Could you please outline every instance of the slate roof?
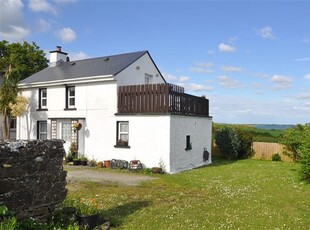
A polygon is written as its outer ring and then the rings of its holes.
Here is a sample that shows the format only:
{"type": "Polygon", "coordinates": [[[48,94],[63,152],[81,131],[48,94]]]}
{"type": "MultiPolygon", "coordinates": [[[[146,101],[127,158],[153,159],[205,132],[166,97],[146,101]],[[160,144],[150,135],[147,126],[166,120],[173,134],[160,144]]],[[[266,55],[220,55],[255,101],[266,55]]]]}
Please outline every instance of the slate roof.
{"type": "Polygon", "coordinates": [[[65,62],[53,67],[48,67],[21,81],[19,84],[26,84],[40,82],[45,82],[61,80],[67,80],[86,77],[105,75],[116,75],[145,54],[149,51],[140,51],[138,52],[128,53],[103,57],[87,59],[75,61],[65,62]]]}

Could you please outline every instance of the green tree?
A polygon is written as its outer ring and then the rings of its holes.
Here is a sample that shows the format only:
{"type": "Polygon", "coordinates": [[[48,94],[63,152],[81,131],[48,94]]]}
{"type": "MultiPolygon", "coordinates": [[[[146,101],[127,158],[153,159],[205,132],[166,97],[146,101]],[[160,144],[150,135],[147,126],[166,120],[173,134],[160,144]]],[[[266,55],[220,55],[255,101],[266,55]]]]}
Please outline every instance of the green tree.
{"type": "Polygon", "coordinates": [[[284,145],[285,146],[284,153],[289,156],[295,161],[299,161],[300,159],[300,148],[302,144],[303,138],[302,138],[304,134],[304,129],[305,129],[304,125],[299,124],[294,127],[286,130],[282,135],[282,137],[280,143],[284,145]]]}
{"type": "Polygon", "coordinates": [[[301,171],[301,176],[309,181],[310,181],[310,123],[304,126],[304,134],[302,143],[300,147],[300,153],[301,171]]]}
{"type": "Polygon", "coordinates": [[[26,99],[20,96],[18,98],[18,82],[24,79],[48,66],[48,61],[45,56],[44,52],[33,42],[30,44],[26,42],[20,43],[10,43],[6,41],[0,41],[0,76],[2,79],[0,90],[0,108],[2,119],[2,130],[4,139],[10,139],[10,123],[12,115],[15,116],[20,116],[25,111],[27,102],[26,99]]]}

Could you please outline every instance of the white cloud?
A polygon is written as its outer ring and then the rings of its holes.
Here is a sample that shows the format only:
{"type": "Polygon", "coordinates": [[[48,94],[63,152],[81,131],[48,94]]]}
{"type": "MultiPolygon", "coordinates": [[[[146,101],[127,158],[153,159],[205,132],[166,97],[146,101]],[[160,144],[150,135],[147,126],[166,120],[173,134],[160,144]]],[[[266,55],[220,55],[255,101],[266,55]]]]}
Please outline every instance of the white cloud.
{"type": "Polygon", "coordinates": [[[234,89],[242,87],[241,83],[237,80],[234,80],[228,77],[229,76],[222,75],[220,76],[218,76],[217,79],[219,80],[219,84],[224,87],[232,89],[234,89]]]}
{"type": "Polygon", "coordinates": [[[78,1],[76,0],[54,0],[54,2],[62,4],[70,3],[74,3],[78,1]]]}
{"type": "MultiPolygon", "coordinates": [[[[187,90],[198,92],[201,91],[206,91],[207,89],[207,87],[203,85],[199,84],[192,83],[187,86],[186,87],[187,90]]],[[[210,92],[212,90],[214,89],[211,87],[208,88],[210,92]]]]}
{"type": "Polygon", "coordinates": [[[57,32],[56,34],[58,38],[60,38],[62,41],[67,42],[71,42],[75,40],[76,38],[76,34],[71,28],[67,27],[68,28],[64,28],[58,31],[57,32]]]}
{"type": "Polygon", "coordinates": [[[35,12],[42,12],[51,13],[55,15],[57,15],[57,10],[49,3],[45,0],[29,0],[28,7],[30,9],[35,12]]]}
{"type": "Polygon", "coordinates": [[[81,51],[79,52],[71,52],[69,55],[71,61],[80,60],[92,58],[90,56],[85,53],[81,51]]]}
{"type": "Polygon", "coordinates": [[[308,93],[302,93],[296,96],[298,97],[295,98],[299,99],[304,100],[306,99],[306,100],[309,99],[310,99],[310,94],[308,93]]]}
{"type": "Polygon", "coordinates": [[[0,25],[0,35],[1,39],[10,41],[11,42],[21,41],[26,38],[30,32],[30,31],[26,26],[24,23],[22,10],[24,6],[23,2],[20,0],[1,0],[1,4],[0,25]]]}
{"type": "Polygon", "coordinates": [[[264,27],[260,29],[257,30],[257,34],[263,38],[274,38],[273,31],[271,27],[269,26],[265,26],[267,27],[264,27]]]}
{"type": "Polygon", "coordinates": [[[222,43],[218,46],[219,51],[222,52],[235,52],[236,48],[232,46],[222,43]]]}
{"type": "Polygon", "coordinates": [[[181,76],[179,79],[180,82],[185,82],[191,79],[187,76],[181,76]]]}
{"type": "Polygon", "coordinates": [[[169,82],[170,81],[174,82],[178,80],[178,77],[174,75],[167,73],[162,72],[163,75],[165,79],[169,82]]]}
{"type": "Polygon", "coordinates": [[[307,107],[310,107],[310,102],[306,102],[303,104],[307,107]]]}
{"type": "Polygon", "coordinates": [[[195,64],[198,66],[202,67],[209,68],[213,67],[215,65],[211,62],[196,62],[195,64]]]}
{"type": "Polygon", "coordinates": [[[303,58],[293,59],[296,61],[310,61],[310,57],[305,57],[307,58],[303,58]]]}
{"type": "Polygon", "coordinates": [[[211,50],[208,50],[207,53],[208,55],[212,55],[215,54],[215,51],[211,50]]]}
{"type": "Polygon", "coordinates": [[[191,71],[195,73],[204,73],[209,74],[213,72],[213,70],[200,67],[194,67],[190,68],[190,72],[191,71]]]}
{"type": "Polygon", "coordinates": [[[310,80],[310,73],[305,75],[304,74],[304,79],[309,80],[310,80]]]}
{"type": "Polygon", "coordinates": [[[37,27],[36,27],[39,32],[45,32],[51,30],[51,24],[47,21],[41,18],[37,21],[36,25],[37,23],[37,27]]]}
{"type": "Polygon", "coordinates": [[[225,72],[239,72],[243,70],[241,67],[231,66],[221,66],[221,69],[225,72]]]}
{"type": "Polygon", "coordinates": [[[260,78],[269,78],[270,76],[270,75],[262,73],[254,73],[253,75],[260,78]]]}
{"type": "Polygon", "coordinates": [[[290,77],[279,75],[274,75],[271,79],[271,81],[275,83],[274,89],[277,90],[286,89],[291,87],[292,79],[290,77]]]}
{"type": "Polygon", "coordinates": [[[196,62],[194,67],[190,68],[190,71],[196,73],[204,73],[209,74],[213,72],[213,71],[211,68],[215,65],[211,62],[196,62]]]}

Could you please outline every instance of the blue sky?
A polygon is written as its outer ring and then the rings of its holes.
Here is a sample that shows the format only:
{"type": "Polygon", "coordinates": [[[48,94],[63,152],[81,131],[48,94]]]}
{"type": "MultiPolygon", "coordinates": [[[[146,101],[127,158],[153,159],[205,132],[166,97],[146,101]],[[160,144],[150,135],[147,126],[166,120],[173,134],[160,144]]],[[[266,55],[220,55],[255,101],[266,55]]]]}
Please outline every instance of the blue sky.
{"type": "Polygon", "coordinates": [[[0,0],[0,40],[6,39],[11,42],[22,41],[34,41],[47,53],[58,45],[62,46],[62,50],[69,53],[71,60],[89,58],[142,50],[148,50],[157,65],[168,82],[184,86],[187,93],[200,96],[205,95],[210,101],[210,113],[215,122],[254,124],[266,123],[271,124],[293,124],[310,122],[310,1],[223,1],[201,1],[179,0],[157,1],[147,0],[143,1],[71,0],[31,0],[27,1],[15,0],[0,0]]]}

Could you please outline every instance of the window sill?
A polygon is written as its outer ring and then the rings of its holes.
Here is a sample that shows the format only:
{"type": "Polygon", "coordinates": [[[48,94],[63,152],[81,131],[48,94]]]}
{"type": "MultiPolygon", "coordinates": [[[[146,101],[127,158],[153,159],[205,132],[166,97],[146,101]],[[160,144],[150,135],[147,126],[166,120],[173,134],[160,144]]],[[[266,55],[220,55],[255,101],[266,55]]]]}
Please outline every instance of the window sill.
{"type": "Polygon", "coordinates": [[[64,111],[68,111],[77,110],[76,108],[65,108],[64,111]]]}
{"type": "Polygon", "coordinates": [[[40,108],[35,111],[48,111],[48,109],[44,109],[40,108]]]}
{"type": "Polygon", "coordinates": [[[127,145],[128,146],[122,145],[114,145],[115,148],[125,148],[129,149],[131,147],[127,145]]]}

